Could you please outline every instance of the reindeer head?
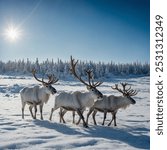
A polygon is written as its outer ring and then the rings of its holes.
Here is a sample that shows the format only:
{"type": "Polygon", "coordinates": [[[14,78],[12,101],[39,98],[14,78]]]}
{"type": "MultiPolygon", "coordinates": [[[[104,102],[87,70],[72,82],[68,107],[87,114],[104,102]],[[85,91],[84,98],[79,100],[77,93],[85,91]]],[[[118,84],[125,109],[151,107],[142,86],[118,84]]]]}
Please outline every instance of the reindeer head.
{"type": "Polygon", "coordinates": [[[48,83],[47,81],[46,83],[42,77],[42,80],[38,79],[35,74],[36,74],[37,70],[36,72],[36,69],[32,69],[32,73],[34,77],[37,81],[41,82],[42,84],[45,88],[47,93],[50,94],[55,94],[57,92],[56,89],[51,85],[54,84],[59,80],[52,74],[53,75],[47,75],[48,79],[48,83]]]}
{"type": "Polygon", "coordinates": [[[115,84],[115,87],[112,86],[111,88],[114,90],[116,90],[123,94],[123,96],[127,98],[130,102],[131,104],[135,104],[137,102],[130,96],[135,96],[138,92],[135,90],[131,89],[131,85],[127,90],[126,87],[128,84],[126,83],[121,83],[121,84],[123,88],[123,90],[119,88],[118,89],[118,84],[115,84]]]}
{"type": "Polygon", "coordinates": [[[76,72],[76,64],[78,63],[78,59],[75,63],[75,61],[72,57],[71,55],[71,66],[70,70],[71,72],[74,76],[75,77],[81,82],[85,85],[86,85],[87,88],[90,93],[92,93],[92,94],[95,98],[100,99],[103,97],[102,93],[99,91],[98,91],[96,87],[100,86],[102,83],[103,82],[98,82],[94,83],[93,78],[93,74],[92,70],[86,70],[86,71],[88,78],[88,83],[84,81],[81,77],[82,76],[78,76],[76,72]]]}

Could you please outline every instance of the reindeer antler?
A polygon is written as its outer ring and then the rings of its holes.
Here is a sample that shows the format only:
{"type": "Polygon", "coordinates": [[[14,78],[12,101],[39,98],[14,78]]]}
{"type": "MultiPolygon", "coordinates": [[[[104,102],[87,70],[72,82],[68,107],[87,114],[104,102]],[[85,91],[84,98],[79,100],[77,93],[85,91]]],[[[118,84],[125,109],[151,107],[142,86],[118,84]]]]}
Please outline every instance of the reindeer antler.
{"type": "Polygon", "coordinates": [[[57,78],[52,74],[51,75],[47,75],[49,80],[48,83],[49,84],[56,84],[54,83],[58,82],[59,79],[57,78]]]}
{"type": "Polygon", "coordinates": [[[91,69],[87,70],[86,69],[87,76],[88,74],[89,85],[93,86],[91,87],[96,87],[101,85],[103,82],[99,82],[99,81],[95,83],[94,84],[93,77],[93,70],[89,70],[91,69]],[[92,80],[92,84],[90,80],[90,78],[92,80]]]}
{"type": "Polygon", "coordinates": [[[129,83],[122,83],[121,81],[120,85],[121,84],[123,88],[123,92],[127,92],[131,89],[131,85],[128,89],[125,89],[128,84],[129,83]]]}
{"type": "Polygon", "coordinates": [[[118,88],[118,84],[115,84],[115,87],[111,86],[112,89],[115,90],[116,90],[122,93],[123,94],[124,94],[124,90],[123,92],[122,90],[118,88]]]}
{"type": "Polygon", "coordinates": [[[122,85],[123,89],[124,90],[122,90],[118,88],[118,84],[115,84],[115,87],[111,87],[111,88],[120,92],[124,95],[129,96],[135,96],[138,92],[135,90],[131,89],[131,85],[127,90],[126,87],[128,84],[129,83],[119,83],[122,85]]]}
{"type": "Polygon", "coordinates": [[[133,96],[137,95],[138,91],[132,89],[128,91],[129,96],[133,96]]]}
{"type": "Polygon", "coordinates": [[[75,69],[76,67],[77,62],[78,64],[78,59],[75,63],[75,59],[72,58],[72,55],[71,58],[71,66],[70,70],[72,74],[84,84],[87,86],[88,86],[90,85],[86,83],[81,77],[82,76],[78,76],[75,69]]]}
{"type": "Polygon", "coordinates": [[[42,83],[46,83],[43,81],[43,77],[42,80],[41,80],[36,77],[36,74],[37,72],[35,68],[33,68],[31,72],[35,79],[40,82],[42,83]]]}
{"type": "Polygon", "coordinates": [[[129,83],[121,83],[121,85],[122,85],[126,95],[133,96],[135,96],[138,92],[135,90],[131,89],[131,85],[128,89],[125,89],[128,84],[129,83]]]}
{"type": "Polygon", "coordinates": [[[93,80],[93,71],[89,69],[90,70],[86,70],[86,71],[88,78],[88,83],[85,82],[81,77],[82,76],[78,76],[76,72],[76,69],[75,69],[78,62],[78,59],[75,63],[75,59],[72,58],[72,55],[71,58],[71,66],[70,70],[72,74],[84,84],[87,86],[91,87],[95,87],[99,86],[104,82],[98,82],[94,83],[93,80]]]}
{"type": "Polygon", "coordinates": [[[36,70],[34,67],[31,72],[36,80],[42,83],[43,84],[49,85],[52,84],[56,83],[59,79],[58,79],[53,75],[47,75],[49,80],[47,81],[49,82],[45,82],[43,77],[42,80],[38,79],[36,76],[37,71],[36,70]]]}

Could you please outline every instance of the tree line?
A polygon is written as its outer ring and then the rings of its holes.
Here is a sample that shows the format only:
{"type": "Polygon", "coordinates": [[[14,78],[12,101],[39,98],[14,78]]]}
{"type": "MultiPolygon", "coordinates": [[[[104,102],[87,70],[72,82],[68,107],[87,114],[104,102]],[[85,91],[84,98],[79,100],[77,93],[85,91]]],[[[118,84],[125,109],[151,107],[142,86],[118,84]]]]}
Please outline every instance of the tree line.
{"type": "MultiPolygon", "coordinates": [[[[39,74],[43,75],[44,74],[54,73],[59,79],[63,79],[63,80],[71,78],[70,71],[70,62],[68,61],[62,61],[61,59],[57,59],[56,61],[48,59],[40,63],[37,57],[36,60],[33,62],[28,59],[26,60],[23,59],[21,60],[10,61],[6,62],[0,61],[0,74],[20,74],[30,75],[31,73],[32,68],[36,68],[39,74]]],[[[111,61],[110,63],[106,63],[100,62],[96,63],[92,61],[79,61],[77,66],[77,70],[78,72],[81,76],[85,76],[85,70],[88,69],[92,69],[94,74],[94,78],[97,79],[102,78],[106,79],[111,77],[112,76],[127,76],[131,75],[138,76],[149,76],[150,74],[150,64],[148,63],[132,62],[134,63],[115,63],[111,61]]]]}

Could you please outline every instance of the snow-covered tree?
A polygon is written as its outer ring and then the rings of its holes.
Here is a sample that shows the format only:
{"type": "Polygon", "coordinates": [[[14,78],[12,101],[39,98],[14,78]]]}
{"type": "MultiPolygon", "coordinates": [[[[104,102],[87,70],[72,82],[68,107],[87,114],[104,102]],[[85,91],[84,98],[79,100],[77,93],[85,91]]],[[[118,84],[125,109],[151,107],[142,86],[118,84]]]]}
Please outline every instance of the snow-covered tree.
{"type": "MultiPolygon", "coordinates": [[[[31,71],[34,66],[38,71],[38,73],[42,75],[45,74],[53,73],[60,79],[69,79],[71,76],[69,71],[70,69],[69,61],[67,61],[63,62],[61,59],[57,59],[57,61],[54,61],[54,59],[50,60],[48,59],[40,63],[37,57],[34,63],[27,58],[26,62],[23,58],[23,60],[13,61],[4,62],[0,61],[0,73],[3,74],[11,73],[16,74],[27,74],[29,75],[31,71]]],[[[81,76],[86,76],[85,70],[88,69],[92,69],[94,73],[94,77],[95,79],[102,78],[104,79],[114,75],[117,76],[139,75],[150,75],[150,67],[149,63],[144,63],[138,62],[128,63],[122,64],[124,63],[119,63],[117,64],[111,61],[111,62],[106,64],[102,62],[94,63],[96,62],[90,61],[85,61],[87,62],[80,61],[77,66],[77,70],[81,76]]]]}

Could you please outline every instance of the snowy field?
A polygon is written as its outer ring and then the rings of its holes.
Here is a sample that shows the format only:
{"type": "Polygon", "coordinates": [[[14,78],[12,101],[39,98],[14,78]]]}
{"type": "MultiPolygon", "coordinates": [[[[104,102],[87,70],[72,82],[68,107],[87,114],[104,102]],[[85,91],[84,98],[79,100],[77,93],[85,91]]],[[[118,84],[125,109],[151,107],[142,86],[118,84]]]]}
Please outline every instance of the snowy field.
{"type": "MultiPolygon", "coordinates": [[[[43,111],[44,121],[40,120],[39,111],[38,109],[37,120],[33,120],[30,115],[27,104],[25,110],[25,117],[24,121],[21,117],[21,102],[19,92],[23,87],[38,84],[33,78],[27,77],[20,77],[0,76],[0,146],[0,150],[7,149],[21,149],[34,150],[55,149],[59,150],[64,149],[73,149],[80,150],[84,149],[103,150],[109,149],[116,150],[130,150],[149,149],[150,147],[150,91],[149,87],[150,79],[149,77],[143,77],[124,79],[115,79],[110,82],[104,82],[98,89],[104,94],[108,95],[113,94],[118,95],[120,94],[112,90],[111,90],[110,86],[114,84],[114,83],[125,82],[132,84],[132,88],[137,90],[140,92],[133,98],[136,100],[136,104],[129,107],[125,110],[120,110],[117,114],[117,127],[114,127],[112,123],[110,127],[107,126],[111,118],[110,114],[107,115],[107,118],[104,126],[101,125],[103,117],[103,113],[97,113],[96,119],[98,124],[97,126],[93,125],[93,121],[91,115],[89,118],[89,128],[84,128],[81,122],[78,126],[72,123],[72,113],[68,112],[65,116],[66,124],[59,123],[59,110],[55,111],[53,115],[52,121],[49,121],[50,111],[53,106],[54,102],[54,96],[51,96],[48,103],[44,106],[43,111]]],[[[54,85],[58,92],[65,91],[72,91],[79,90],[84,91],[87,89],[83,85],[78,82],[71,81],[59,81],[58,85],[54,85]]],[[[84,115],[85,117],[87,112],[85,112],[84,115]]]]}

